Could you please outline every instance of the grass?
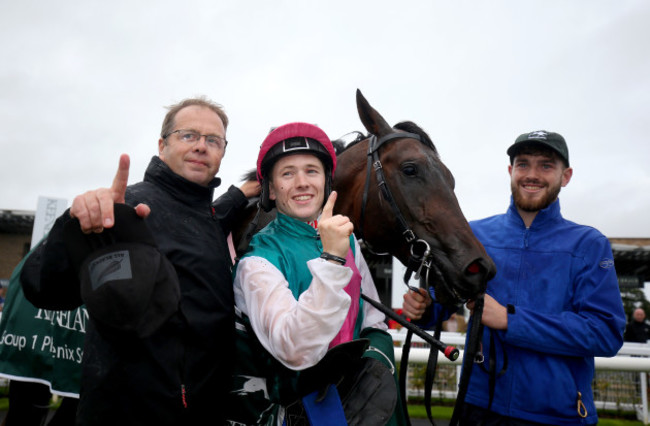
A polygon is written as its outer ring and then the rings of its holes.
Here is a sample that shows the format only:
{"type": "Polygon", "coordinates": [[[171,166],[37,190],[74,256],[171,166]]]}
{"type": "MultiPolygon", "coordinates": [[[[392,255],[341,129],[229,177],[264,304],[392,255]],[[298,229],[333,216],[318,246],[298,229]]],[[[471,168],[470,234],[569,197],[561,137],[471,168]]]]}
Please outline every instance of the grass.
{"type": "MultiPolygon", "coordinates": [[[[0,395],[0,412],[3,412],[8,410],[9,406],[9,401],[7,396],[6,395],[2,395],[1,397],[0,395]]],[[[52,400],[51,403],[51,409],[55,409],[60,405],[61,401],[60,397],[57,401],[52,400]]]]}
{"type": "MultiPolygon", "coordinates": [[[[599,426],[642,426],[643,424],[641,421],[624,419],[610,418],[605,418],[601,417],[601,413],[599,411],[599,426]]],[[[433,419],[451,419],[453,411],[453,407],[449,406],[432,406],[431,408],[433,419]]],[[[425,407],[423,405],[415,404],[409,404],[408,407],[409,416],[412,418],[427,418],[425,407]]]]}
{"type": "MultiPolygon", "coordinates": [[[[607,418],[603,418],[599,416],[599,426],[643,426],[642,422],[634,420],[607,418]]],[[[431,408],[433,419],[451,419],[453,411],[453,406],[432,406],[431,408]]],[[[416,404],[409,404],[408,408],[409,416],[412,418],[427,418],[426,411],[424,405],[416,404]]],[[[6,411],[8,408],[8,398],[4,397],[0,397],[0,411],[6,411]]]]}

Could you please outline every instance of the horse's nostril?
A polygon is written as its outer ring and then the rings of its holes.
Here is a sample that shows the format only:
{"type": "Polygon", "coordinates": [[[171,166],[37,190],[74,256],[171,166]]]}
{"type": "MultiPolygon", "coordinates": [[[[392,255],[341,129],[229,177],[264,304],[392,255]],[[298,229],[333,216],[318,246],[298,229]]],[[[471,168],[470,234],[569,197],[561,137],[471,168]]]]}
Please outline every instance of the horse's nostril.
{"type": "Polygon", "coordinates": [[[477,261],[473,262],[467,267],[467,272],[473,275],[479,273],[481,269],[477,261]]]}
{"type": "Polygon", "coordinates": [[[493,278],[496,272],[495,268],[490,258],[476,258],[475,260],[469,263],[464,272],[466,279],[473,281],[476,280],[480,281],[480,285],[485,285],[485,282],[493,278]]]}

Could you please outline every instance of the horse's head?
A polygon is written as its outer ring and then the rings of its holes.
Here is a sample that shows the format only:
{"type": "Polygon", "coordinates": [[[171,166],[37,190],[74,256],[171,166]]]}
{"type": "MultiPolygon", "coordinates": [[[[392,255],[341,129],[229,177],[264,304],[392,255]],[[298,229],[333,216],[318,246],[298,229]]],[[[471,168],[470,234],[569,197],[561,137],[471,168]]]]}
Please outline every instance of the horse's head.
{"type": "Polygon", "coordinates": [[[372,137],[350,147],[338,156],[339,165],[333,186],[340,195],[337,200],[336,212],[349,216],[355,225],[355,232],[372,248],[392,254],[408,267],[418,255],[431,262],[427,277],[428,285],[435,287],[437,299],[444,304],[451,305],[477,296],[485,290],[487,282],[495,273],[495,266],[471,230],[460,208],[454,192],[454,177],[441,161],[432,142],[424,131],[412,122],[400,123],[393,128],[384,119],[357,90],[357,107],[361,121],[372,137]],[[430,256],[423,256],[428,249],[430,256]]]}

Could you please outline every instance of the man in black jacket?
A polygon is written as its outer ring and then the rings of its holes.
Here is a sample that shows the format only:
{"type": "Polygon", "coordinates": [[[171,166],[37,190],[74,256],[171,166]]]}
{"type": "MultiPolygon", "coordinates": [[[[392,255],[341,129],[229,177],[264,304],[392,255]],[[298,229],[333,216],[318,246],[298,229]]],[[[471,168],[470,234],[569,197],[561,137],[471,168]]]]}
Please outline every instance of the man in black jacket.
{"type": "Polygon", "coordinates": [[[624,333],[624,340],[628,342],[646,343],[650,338],[650,326],[645,320],[646,316],[645,311],[641,308],[637,308],[633,311],[632,318],[628,323],[624,333]]]}
{"type": "MultiPolygon", "coordinates": [[[[215,177],[226,149],[226,131],[228,120],[221,106],[203,98],[195,98],[171,106],[164,120],[158,145],[159,155],[152,158],[143,181],[128,187],[129,156],[121,155],[118,171],[111,187],[87,192],[75,198],[69,211],[58,218],[47,239],[27,261],[21,277],[26,296],[35,306],[50,309],[70,309],[85,303],[90,316],[82,363],[82,379],[77,423],[84,425],[142,424],[171,425],[221,424],[221,405],[229,388],[233,350],[234,304],[231,277],[232,261],[226,239],[233,219],[246,204],[246,198],[258,192],[260,188],[251,183],[244,184],[241,189],[231,187],[216,203],[212,202],[214,188],[220,184],[220,179],[215,177]],[[90,242],[110,236],[120,228],[120,220],[114,212],[114,203],[124,203],[134,208],[138,216],[143,218],[161,256],[159,265],[170,265],[166,287],[156,287],[152,297],[168,303],[173,299],[172,309],[166,309],[164,318],[156,317],[161,310],[147,308],[143,315],[152,320],[131,330],[118,321],[140,310],[124,297],[111,300],[94,300],[92,309],[87,296],[98,288],[91,274],[92,291],[84,287],[84,278],[70,243],[70,223],[85,234],[90,242]],[[160,293],[175,288],[169,295],[160,293]]],[[[147,276],[161,273],[164,267],[143,262],[130,268],[135,270],[131,284],[136,290],[151,283],[147,276]]]]}

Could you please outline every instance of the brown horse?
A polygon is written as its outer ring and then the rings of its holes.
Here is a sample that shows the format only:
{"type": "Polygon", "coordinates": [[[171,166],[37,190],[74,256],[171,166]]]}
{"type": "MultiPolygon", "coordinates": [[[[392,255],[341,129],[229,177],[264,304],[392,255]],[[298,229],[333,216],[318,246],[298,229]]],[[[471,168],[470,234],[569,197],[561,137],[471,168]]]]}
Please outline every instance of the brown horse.
{"type": "MultiPolygon", "coordinates": [[[[403,122],[391,127],[357,90],[357,106],[360,119],[370,135],[347,146],[337,157],[337,167],[333,185],[338,194],[335,212],[349,217],[354,224],[356,236],[372,250],[390,253],[402,262],[409,272],[419,272],[427,285],[434,287],[438,301],[450,306],[475,297],[484,292],[487,281],[495,274],[495,266],[473,234],[460,208],[454,193],[454,177],[440,159],[434,145],[426,133],[412,122],[403,122]]],[[[245,237],[242,227],[232,233],[235,244],[245,237]]],[[[257,229],[267,224],[271,217],[262,212],[257,229]]],[[[256,209],[251,203],[250,210],[256,209]]]]}

